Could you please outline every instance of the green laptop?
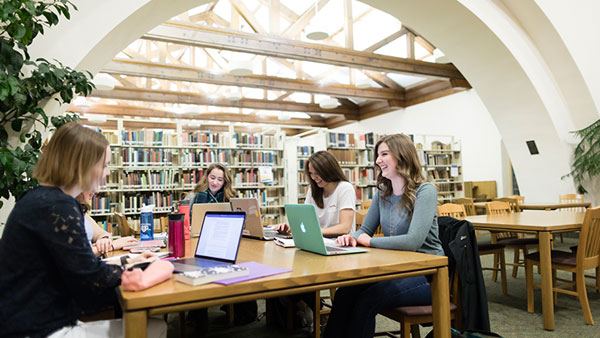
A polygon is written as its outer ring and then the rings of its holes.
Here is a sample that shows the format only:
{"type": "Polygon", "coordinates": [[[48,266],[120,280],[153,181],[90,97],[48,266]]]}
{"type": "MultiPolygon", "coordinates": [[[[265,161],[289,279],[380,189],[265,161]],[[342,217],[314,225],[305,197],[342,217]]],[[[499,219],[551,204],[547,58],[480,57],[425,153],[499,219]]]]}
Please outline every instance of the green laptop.
{"type": "Polygon", "coordinates": [[[312,204],[286,204],[284,205],[288,220],[296,247],[306,251],[317,253],[323,255],[330,255],[347,254],[368,252],[369,250],[361,248],[326,245],[322,234],[321,229],[315,208],[312,204]]]}

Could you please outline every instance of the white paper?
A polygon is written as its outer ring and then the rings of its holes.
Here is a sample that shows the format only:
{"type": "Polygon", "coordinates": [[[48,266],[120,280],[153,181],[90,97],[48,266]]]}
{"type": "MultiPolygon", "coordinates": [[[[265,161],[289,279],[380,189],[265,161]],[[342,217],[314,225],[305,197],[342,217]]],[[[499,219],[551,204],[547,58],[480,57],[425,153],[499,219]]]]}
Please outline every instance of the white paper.
{"type": "Polygon", "coordinates": [[[450,176],[453,177],[457,177],[459,175],[458,166],[457,164],[451,164],[450,172],[450,176]]]}

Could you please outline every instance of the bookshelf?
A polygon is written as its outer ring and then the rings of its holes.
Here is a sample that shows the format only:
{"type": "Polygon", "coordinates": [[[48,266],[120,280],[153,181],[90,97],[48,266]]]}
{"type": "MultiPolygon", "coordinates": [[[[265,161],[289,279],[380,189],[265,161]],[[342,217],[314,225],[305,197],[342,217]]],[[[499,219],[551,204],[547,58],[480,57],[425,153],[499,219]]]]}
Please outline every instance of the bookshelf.
{"type": "Polygon", "coordinates": [[[270,134],[236,132],[231,127],[229,132],[212,133],[208,131],[186,131],[181,129],[175,130],[140,130],[102,131],[111,145],[111,174],[93,201],[92,212],[93,217],[111,216],[114,211],[124,213],[132,224],[137,224],[141,206],[145,204],[154,204],[155,219],[166,216],[170,212],[174,203],[184,197],[201,179],[205,169],[214,162],[225,163],[229,171],[238,197],[257,197],[261,204],[261,211],[267,223],[279,223],[282,214],[286,188],[284,184],[285,166],[282,160],[285,134],[279,131],[274,131],[270,134]]]}
{"type": "Polygon", "coordinates": [[[315,151],[313,146],[297,146],[298,176],[298,203],[304,203],[309,185],[308,180],[306,176],[304,171],[307,164],[308,159],[315,151]]]}

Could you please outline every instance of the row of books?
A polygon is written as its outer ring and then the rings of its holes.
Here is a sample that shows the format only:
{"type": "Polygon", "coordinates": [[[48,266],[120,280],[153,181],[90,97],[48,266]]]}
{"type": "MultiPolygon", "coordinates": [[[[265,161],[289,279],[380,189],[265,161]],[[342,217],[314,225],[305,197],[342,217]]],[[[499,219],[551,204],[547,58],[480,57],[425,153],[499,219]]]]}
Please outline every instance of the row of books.
{"type": "Polygon", "coordinates": [[[329,132],[328,135],[328,147],[355,147],[356,145],[355,141],[355,137],[353,133],[341,133],[329,132]]]}
{"type": "Polygon", "coordinates": [[[367,184],[374,184],[376,179],[375,175],[375,171],[374,168],[363,168],[360,172],[360,174],[359,183],[364,185],[367,184]]]}
{"type": "Polygon", "coordinates": [[[173,165],[173,151],[164,149],[135,149],[123,148],[121,150],[122,166],[166,166],[173,165]]]}
{"type": "Polygon", "coordinates": [[[438,192],[447,192],[462,191],[462,184],[446,183],[437,183],[434,185],[436,185],[438,192]]]}
{"type": "Polygon", "coordinates": [[[119,144],[118,136],[115,132],[109,131],[103,131],[102,133],[109,143],[110,144],[119,144]]]}
{"type": "Polygon", "coordinates": [[[111,202],[111,200],[109,196],[102,196],[94,195],[91,201],[91,206],[92,214],[102,213],[106,213],[110,212],[111,202]]]}
{"type": "Polygon", "coordinates": [[[193,166],[208,165],[216,162],[221,163],[225,163],[229,162],[231,151],[229,150],[203,150],[198,149],[194,150],[187,150],[182,153],[182,164],[185,166],[193,166]]]}
{"type": "Polygon", "coordinates": [[[202,178],[204,174],[204,170],[193,170],[191,171],[183,172],[181,176],[184,186],[188,187],[190,186],[194,186],[198,183],[199,183],[202,178]]]}
{"type": "Polygon", "coordinates": [[[140,130],[121,130],[122,142],[123,145],[133,145],[156,146],[177,146],[177,136],[172,133],[167,133],[161,130],[151,130],[144,129],[140,130]]]}
{"type": "Polygon", "coordinates": [[[171,207],[173,203],[174,198],[172,193],[166,193],[154,191],[147,195],[124,196],[124,206],[126,212],[139,212],[142,206],[147,205],[153,205],[157,208],[164,208],[171,207]]]}
{"type": "Polygon", "coordinates": [[[156,187],[165,188],[170,188],[180,186],[176,179],[176,171],[171,169],[168,170],[163,170],[156,172],[126,172],[123,178],[122,185],[123,189],[134,188],[152,188],[156,187]]]}
{"type": "Polygon", "coordinates": [[[108,220],[105,220],[101,221],[97,221],[98,226],[102,229],[108,232],[109,234],[112,233],[112,223],[108,222],[108,220]]]}
{"type": "Polygon", "coordinates": [[[277,165],[279,162],[279,157],[276,151],[236,151],[235,158],[235,163],[239,165],[251,165],[255,164],[266,165],[277,165]]]}
{"type": "Polygon", "coordinates": [[[351,150],[329,149],[328,151],[337,159],[340,164],[345,165],[358,165],[357,156],[357,152],[353,150],[352,150],[351,150]]]}
{"type": "Polygon", "coordinates": [[[435,180],[444,179],[449,179],[453,178],[451,177],[449,168],[431,168],[427,170],[427,177],[435,180]]]}
{"type": "Polygon", "coordinates": [[[266,135],[258,133],[252,134],[247,133],[235,132],[232,137],[238,147],[244,147],[267,148],[280,148],[280,145],[276,136],[272,135],[266,135]]]}
{"type": "Polygon", "coordinates": [[[183,134],[181,138],[181,144],[184,146],[218,146],[225,147],[230,145],[229,142],[230,137],[226,134],[216,134],[209,131],[195,131],[189,132],[183,134]]]}
{"type": "Polygon", "coordinates": [[[299,159],[298,162],[298,170],[303,170],[305,169],[305,165],[306,165],[308,161],[304,159],[299,159]]]}
{"type": "Polygon", "coordinates": [[[260,183],[258,171],[253,170],[255,169],[251,169],[249,170],[245,170],[237,172],[234,177],[234,185],[242,186],[243,185],[252,185],[256,184],[257,185],[260,183]]]}
{"type": "Polygon", "coordinates": [[[432,154],[425,152],[421,150],[422,151],[417,151],[420,160],[422,165],[450,165],[452,162],[452,156],[448,154],[432,154]]]}
{"type": "Polygon", "coordinates": [[[373,186],[371,187],[357,188],[356,191],[357,202],[365,201],[367,200],[371,200],[373,197],[375,193],[376,189],[377,188],[373,186]]]}
{"type": "Polygon", "coordinates": [[[342,170],[345,176],[352,184],[356,184],[359,180],[359,173],[358,168],[342,168],[342,170]]]}
{"type": "Polygon", "coordinates": [[[314,152],[314,147],[312,146],[297,146],[297,155],[300,156],[309,156],[313,154],[314,152]]]}

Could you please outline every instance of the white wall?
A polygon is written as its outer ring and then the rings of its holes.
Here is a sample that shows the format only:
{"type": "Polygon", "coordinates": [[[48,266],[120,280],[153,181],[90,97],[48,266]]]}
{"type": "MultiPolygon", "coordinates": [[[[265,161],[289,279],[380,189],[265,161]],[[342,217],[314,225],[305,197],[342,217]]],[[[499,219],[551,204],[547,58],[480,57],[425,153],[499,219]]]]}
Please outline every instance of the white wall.
{"type": "Polygon", "coordinates": [[[497,181],[498,194],[501,196],[511,194],[510,190],[505,192],[505,186],[510,186],[510,182],[506,183],[505,172],[508,170],[502,160],[502,144],[500,135],[489,113],[474,90],[469,90],[392,112],[335,129],[336,131],[357,133],[374,132],[380,134],[399,133],[433,135],[447,135],[452,136],[461,141],[462,149],[463,181],[474,181],[493,180],[497,181]]]}

